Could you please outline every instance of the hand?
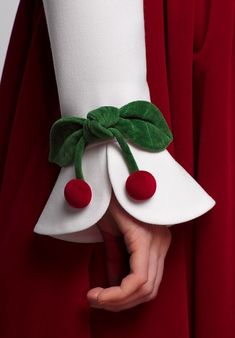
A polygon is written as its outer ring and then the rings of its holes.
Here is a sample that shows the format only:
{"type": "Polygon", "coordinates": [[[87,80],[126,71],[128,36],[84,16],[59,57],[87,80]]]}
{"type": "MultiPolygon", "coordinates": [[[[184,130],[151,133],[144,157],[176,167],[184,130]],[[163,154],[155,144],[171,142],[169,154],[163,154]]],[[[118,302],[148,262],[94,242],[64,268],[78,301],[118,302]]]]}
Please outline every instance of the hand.
{"type": "Polygon", "coordinates": [[[136,220],[121,208],[113,195],[108,211],[98,224],[100,228],[101,232],[109,233],[115,236],[119,236],[123,235],[127,250],[130,255],[130,271],[128,275],[122,279],[120,285],[107,288],[103,288],[99,287],[89,290],[87,297],[92,307],[109,310],[115,312],[131,308],[137,305],[151,300],[156,297],[163,274],[164,262],[171,240],[171,233],[167,226],[145,224],[136,220]]]}

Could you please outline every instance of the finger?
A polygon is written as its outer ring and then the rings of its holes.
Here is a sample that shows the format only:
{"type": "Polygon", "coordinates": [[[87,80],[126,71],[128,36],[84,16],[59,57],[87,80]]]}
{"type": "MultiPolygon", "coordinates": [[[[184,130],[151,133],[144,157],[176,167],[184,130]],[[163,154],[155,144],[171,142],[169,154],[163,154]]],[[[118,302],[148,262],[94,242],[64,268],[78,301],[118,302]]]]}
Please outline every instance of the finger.
{"type": "Polygon", "coordinates": [[[159,260],[158,271],[154,284],[154,286],[152,294],[149,296],[154,297],[157,295],[163,276],[164,269],[165,257],[160,257],[159,260]]]}
{"type": "Polygon", "coordinates": [[[105,309],[114,312],[116,312],[131,308],[140,304],[154,299],[157,295],[160,284],[162,280],[164,268],[164,262],[167,252],[164,247],[160,247],[156,237],[151,246],[150,252],[149,267],[148,274],[149,278],[147,283],[135,293],[128,298],[122,302],[107,303],[102,305],[95,305],[95,307],[105,309]],[[156,273],[154,273],[154,266],[155,268],[156,273]],[[157,260],[157,265],[156,263],[157,260]],[[152,293],[151,291],[152,288],[152,293]]]}
{"type": "Polygon", "coordinates": [[[156,237],[151,247],[150,254],[149,270],[148,273],[149,278],[147,283],[135,293],[123,301],[119,302],[112,303],[106,304],[105,309],[116,312],[131,308],[140,304],[154,299],[157,295],[160,284],[162,280],[164,268],[164,264],[165,258],[167,251],[162,248],[159,244],[156,237]]]}
{"type": "Polygon", "coordinates": [[[114,312],[117,312],[129,309],[149,301],[154,299],[156,296],[158,292],[159,286],[161,282],[163,274],[164,266],[164,260],[161,259],[159,262],[158,267],[157,277],[155,281],[153,292],[148,296],[138,299],[135,301],[129,302],[125,304],[117,305],[110,304],[104,305],[103,309],[114,312]]]}
{"type": "Polygon", "coordinates": [[[104,288],[99,287],[95,287],[97,288],[94,288],[88,291],[87,296],[87,298],[89,302],[93,302],[97,301],[98,296],[103,289],[104,288]]]}
{"type": "Polygon", "coordinates": [[[107,306],[114,311],[119,311],[121,310],[130,308],[135,306],[148,300],[149,300],[149,298],[153,293],[154,292],[159,268],[159,255],[157,251],[155,246],[152,246],[150,251],[150,255],[148,271],[148,281],[134,293],[132,294],[128,297],[122,300],[113,302],[107,303],[107,306]]]}
{"type": "Polygon", "coordinates": [[[149,254],[149,249],[147,243],[144,241],[140,241],[136,248],[131,255],[130,262],[131,273],[123,279],[121,285],[104,289],[99,293],[98,298],[94,300],[93,305],[97,304],[98,305],[102,304],[102,305],[106,304],[110,302],[120,301],[128,297],[137,290],[144,284],[145,284],[148,279],[149,254]]]}

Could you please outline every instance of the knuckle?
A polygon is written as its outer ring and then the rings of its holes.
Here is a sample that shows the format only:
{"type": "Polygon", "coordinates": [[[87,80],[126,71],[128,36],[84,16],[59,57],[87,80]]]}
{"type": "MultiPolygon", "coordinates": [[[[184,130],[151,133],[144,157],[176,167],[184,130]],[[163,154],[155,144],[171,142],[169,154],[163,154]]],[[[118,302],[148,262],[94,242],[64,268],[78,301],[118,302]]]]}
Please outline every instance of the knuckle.
{"type": "Polygon", "coordinates": [[[137,284],[141,287],[143,287],[147,282],[147,277],[143,276],[139,276],[138,278],[137,276],[137,284]]]}
{"type": "Polygon", "coordinates": [[[142,289],[144,286],[147,282],[147,278],[143,277],[141,279],[140,277],[139,284],[141,287],[142,289]]]}
{"type": "Polygon", "coordinates": [[[102,297],[98,297],[97,302],[98,305],[100,306],[104,306],[105,302],[105,301],[102,297]]]}
{"type": "Polygon", "coordinates": [[[142,290],[141,290],[144,295],[146,296],[150,296],[152,294],[154,287],[153,283],[147,283],[142,286],[142,290]]]}
{"type": "Polygon", "coordinates": [[[145,301],[146,302],[150,301],[156,298],[157,294],[158,294],[158,290],[157,289],[153,291],[152,290],[152,294],[151,292],[150,294],[146,296],[145,301]]]}

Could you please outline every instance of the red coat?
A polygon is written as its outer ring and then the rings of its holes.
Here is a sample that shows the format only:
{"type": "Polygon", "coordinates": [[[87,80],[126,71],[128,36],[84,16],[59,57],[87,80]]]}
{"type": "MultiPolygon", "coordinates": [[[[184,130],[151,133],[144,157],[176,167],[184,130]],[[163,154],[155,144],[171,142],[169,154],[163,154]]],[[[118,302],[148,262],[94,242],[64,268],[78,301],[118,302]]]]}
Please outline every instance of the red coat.
{"type": "Polygon", "coordinates": [[[235,106],[235,41],[234,37],[235,19],[235,0],[220,1],[216,0],[177,0],[165,1],[155,0],[145,0],[145,14],[148,80],[152,100],[163,112],[172,128],[174,136],[174,156],[199,182],[217,202],[217,206],[194,222],[172,226],[173,240],[166,259],[164,276],[156,299],[132,309],[118,313],[90,309],[86,299],[86,291],[94,286],[107,286],[104,243],[79,244],[66,242],[32,233],[34,226],[45,204],[55,182],[59,169],[48,162],[49,130],[53,122],[59,117],[57,92],[45,20],[40,0],[22,0],[20,6],[14,28],[3,75],[0,93],[0,174],[1,184],[0,207],[0,334],[1,338],[135,338],[222,338],[233,338],[235,333],[234,317],[235,313],[235,229],[234,204],[235,140],[233,133],[235,106]]]}

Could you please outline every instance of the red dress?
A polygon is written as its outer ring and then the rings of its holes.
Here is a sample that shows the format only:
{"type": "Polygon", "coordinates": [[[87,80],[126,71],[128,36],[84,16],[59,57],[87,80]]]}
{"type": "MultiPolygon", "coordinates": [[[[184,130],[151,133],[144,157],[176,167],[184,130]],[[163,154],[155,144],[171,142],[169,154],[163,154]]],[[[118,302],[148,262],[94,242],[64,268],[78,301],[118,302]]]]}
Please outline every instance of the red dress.
{"type": "Polygon", "coordinates": [[[49,141],[48,136],[51,125],[59,116],[57,91],[45,19],[41,1],[21,0],[3,73],[0,95],[0,174],[1,184],[0,207],[0,334],[1,338],[140,338],[144,337],[151,338],[233,338],[235,333],[235,229],[234,204],[235,140],[233,133],[235,110],[235,0],[220,1],[198,0],[144,0],[145,14],[148,80],[152,102],[159,106],[171,126],[174,136],[174,146],[171,150],[175,157],[198,181],[218,204],[207,214],[192,222],[171,227],[173,240],[166,258],[164,275],[157,297],[152,301],[119,313],[90,309],[86,299],[86,292],[93,286],[107,286],[104,243],[81,244],[66,242],[32,233],[34,226],[45,204],[55,182],[59,169],[48,162],[49,141]]]}

